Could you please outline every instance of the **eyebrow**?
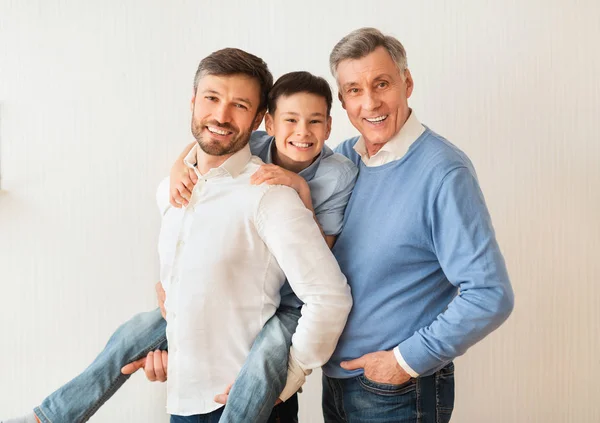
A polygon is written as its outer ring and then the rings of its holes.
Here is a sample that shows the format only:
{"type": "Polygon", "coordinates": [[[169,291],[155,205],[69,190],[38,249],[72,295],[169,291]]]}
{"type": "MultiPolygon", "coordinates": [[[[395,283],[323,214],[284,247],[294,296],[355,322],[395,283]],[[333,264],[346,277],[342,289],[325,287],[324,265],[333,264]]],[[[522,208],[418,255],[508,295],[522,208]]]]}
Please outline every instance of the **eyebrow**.
{"type": "MultiPolygon", "coordinates": [[[[384,73],[382,73],[373,78],[373,81],[376,81],[384,79],[388,80],[393,78],[388,74],[384,73]]],[[[345,90],[352,87],[360,85],[356,82],[349,82],[342,85],[342,88],[345,90]]]]}
{"type": "MultiPolygon", "coordinates": [[[[240,97],[235,97],[231,100],[233,100],[237,102],[245,103],[250,107],[252,107],[252,103],[249,99],[240,97]]],[[[202,92],[204,94],[211,94],[222,95],[217,91],[209,89],[207,89],[202,92]]]]}
{"type": "Polygon", "coordinates": [[[374,82],[375,81],[383,79],[392,79],[391,75],[387,74],[381,74],[374,78],[374,82]]]}
{"type": "Polygon", "coordinates": [[[356,82],[350,82],[342,85],[342,88],[345,90],[354,86],[356,86],[359,84],[356,82]]]}
{"type": "MultiPolygon", "coordinates": [[[[295,112],[284,111],[280,113],[283,114],[284,114],[296,116],[300,116],[300,114],[295,112]]],[[[313,113],[309,116],[316,116],[325,117],[324,113],[316,112],[314,113],[313,113]]]]}

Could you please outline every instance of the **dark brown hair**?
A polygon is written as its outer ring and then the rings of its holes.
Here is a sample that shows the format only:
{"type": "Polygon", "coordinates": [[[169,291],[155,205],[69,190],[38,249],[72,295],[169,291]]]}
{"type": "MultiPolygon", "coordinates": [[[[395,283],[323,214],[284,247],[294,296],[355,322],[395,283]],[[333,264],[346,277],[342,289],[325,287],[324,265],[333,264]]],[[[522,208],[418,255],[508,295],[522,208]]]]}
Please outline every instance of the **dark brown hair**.
{"type": "Polygon", "coordinates": [[[283,96],[288,96],[303,92],[317,95],[322,97],[326,100],[327,106],[327,114],[329,117],[332,104],[332,93],[329,84],[324,78],[313,75],[305,71],[298,71],[285,74],[276,81],[268,96],[268,110],[271,115],[275,113],[277,100],[283,96]]]}
{"type": "Polygon", "coordinates": [[[214,52],[202,60],[199,65],[194,80],[194,92],[196,92],[200,79],[206,75],[226,76],[230,75],[241,74],[251,77],[257,80],[261,89],[258,111],[264,111],[267,106],[268,94],[273,85],[273,77],[266,64],[261,58],[236,48],[226,48],[214,52]]]}

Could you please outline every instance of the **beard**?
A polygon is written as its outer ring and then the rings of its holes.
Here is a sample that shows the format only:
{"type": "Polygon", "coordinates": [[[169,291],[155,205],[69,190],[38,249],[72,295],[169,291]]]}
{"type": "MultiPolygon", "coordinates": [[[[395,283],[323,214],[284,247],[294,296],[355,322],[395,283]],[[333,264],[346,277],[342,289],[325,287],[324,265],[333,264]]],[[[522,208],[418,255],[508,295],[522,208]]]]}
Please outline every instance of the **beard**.
{"type": "Polygon", "coordinates": [[[220,123],[214,120],[208,121],[197,121],[192,114],[192,123],[191,127],[192,133],[201,149],[207,154],[213,156],[217,156],[232,155],[245,147],[248,143],[252,132],[252,128],[242,131],[229,123],[220,123]],[[226,142],[211,138],[209,130],[204,131],[209,125],[220,129],[232,132],[231,139],[226,142]]]}

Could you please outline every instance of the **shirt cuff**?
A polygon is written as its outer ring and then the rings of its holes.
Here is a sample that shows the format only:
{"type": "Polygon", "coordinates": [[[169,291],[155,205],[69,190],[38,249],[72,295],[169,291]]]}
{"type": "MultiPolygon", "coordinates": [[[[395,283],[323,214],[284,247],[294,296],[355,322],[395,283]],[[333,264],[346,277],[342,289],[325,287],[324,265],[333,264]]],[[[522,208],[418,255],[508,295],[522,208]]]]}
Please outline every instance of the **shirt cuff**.
{"type": "Polygon", "coordinates": [[[306,376],[310,374],[311,370],[304,371],[294,357],[290,353],[288,364],[288,370],[287,381],[285,386],[283,390],[279,396],[280,399],[284,402],[296,393],[301,387],[305,382],[306,376]]]}
{"type": "Polygon", "coordinates": [[[402,356],[400,352],[399,347],[397,347],[393,349],[394,354],[397,361],[401,368],[412,377],[415,378],[419,377],[419,374],[412,369],[406,362],[402,356]]]}

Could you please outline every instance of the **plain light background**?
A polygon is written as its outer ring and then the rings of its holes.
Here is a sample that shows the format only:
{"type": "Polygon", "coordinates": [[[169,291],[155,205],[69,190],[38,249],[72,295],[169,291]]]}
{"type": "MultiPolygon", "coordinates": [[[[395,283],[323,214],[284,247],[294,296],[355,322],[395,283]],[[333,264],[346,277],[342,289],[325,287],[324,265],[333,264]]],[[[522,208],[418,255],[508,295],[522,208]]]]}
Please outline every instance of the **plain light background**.
{"type": "MultiPolygon", "coordinates": [[[[457,361],[455,423],[486,422],[600,422],[599,400],[600,259],[600,174],[599,1],[486,1],[240,1],[222,2],[138,0],[128,1],[0,0],[0,267],[0,419],[24,413],[89,364],[116,327],[135,313],[155,307],[153,286],[158,277],[156,246],[159,218],[154,199],[155,188],[185,144],[191,141],[189,103],[194,72],[200,59],[216,49],[234,45],[265,58],[275,76],[300,68],[327,77],[334,87],[327,65],[329,51],[340,38],[360,26],[374,26],[402,40],[416,85],[410,103],[420,120],[466,151],[477,169],[516,293],[516,309],[507,323],[457,361]]],[[[93,418],[94,422],[166,422],[164,385],[148,383],[141,374],[135,377],[93,418]]],[[[301,422],[320,422],[320,375],[317,370],[301,396],[301,422]]],[[[331,147],[355,134],[338,102],[334,103],[331,147]]],[[[396,319],[411,319],[399,310],[396,319]]]]}

